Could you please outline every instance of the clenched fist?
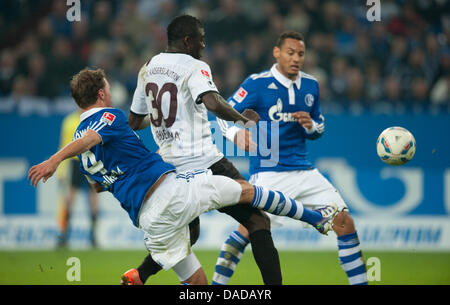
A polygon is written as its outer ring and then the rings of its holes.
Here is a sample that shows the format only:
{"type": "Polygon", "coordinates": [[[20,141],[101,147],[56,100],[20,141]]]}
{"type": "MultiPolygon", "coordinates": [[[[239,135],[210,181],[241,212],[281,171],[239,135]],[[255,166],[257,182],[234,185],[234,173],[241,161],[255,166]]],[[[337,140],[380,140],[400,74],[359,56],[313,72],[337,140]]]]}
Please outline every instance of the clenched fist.
{"type": "Polygon", "coordinates": [[[253,123],[258,123],[260,119],[260,117],[258,113],[251,109],[245,109],[242,113],[242,115],[249,119],[249,120],[255,122],[253,123]]]}

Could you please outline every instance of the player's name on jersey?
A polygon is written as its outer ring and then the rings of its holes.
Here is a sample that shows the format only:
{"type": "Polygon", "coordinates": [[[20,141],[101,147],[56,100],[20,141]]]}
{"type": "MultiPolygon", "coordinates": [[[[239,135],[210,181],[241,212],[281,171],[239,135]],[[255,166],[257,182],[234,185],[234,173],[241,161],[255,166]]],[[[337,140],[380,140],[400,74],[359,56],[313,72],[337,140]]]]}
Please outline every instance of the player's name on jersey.
{"type": "Polygon", "coordinates": [[[163,128],[160,130],[156,130],[155,133],[156,138],[160,141],[171,139],[179,140],[180,138],[179,132],[177,131],[174,133],[169,130],[163,128]]]}
{"type": "Polygon", "coordinates": [[[160,67],[156,66],[146,71],[146,77],[148,77],[151,75],[157,74],[161,75],[165,75],[171,78],[175,81],[179,81],[178,80],[180,77],[180,75],[173,71],[165,67],[160,67]]]}
{"type": "Polygon", "coordinates": [[[118,176],[125,174],[117,167],[117,171],[112,170],[110,175],[103,175],[104,182],[103,180],[102,184],[106,187],[107,187],[115,182],[118,178],[118,176]]]}

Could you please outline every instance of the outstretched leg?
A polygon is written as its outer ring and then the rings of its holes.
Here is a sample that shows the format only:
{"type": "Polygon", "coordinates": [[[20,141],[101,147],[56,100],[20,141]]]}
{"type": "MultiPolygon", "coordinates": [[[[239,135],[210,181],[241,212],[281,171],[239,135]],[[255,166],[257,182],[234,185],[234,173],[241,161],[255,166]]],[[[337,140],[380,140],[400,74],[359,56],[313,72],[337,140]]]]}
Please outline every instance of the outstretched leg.
{"type": "MultiPolygon", "coordinates": [[[[334,216],[337,212],[337,207],[329,207],[318,210],[311,210],[305,207],[301,204],[279,192],[269,190],[258,186],[254,186],[243,180],[236,180],[241,186],[242,190],[239,202],[241,204],[251,204],[251,206],[268,212],[277,215],[286,216],[309,223],[315,227],[322,233],[326,234],[331,228],[331,222],[334,216]]],[[[258,263],[257,257],[263,258],[267,257],[268,247],[261,248],[261,254],[254,249],[254,242],[260,244],[268,240],[272,240],[270,231],[266,230],[255,231],[247,233],[245,229],[240,226],[241,233],[238,231],[233,232],[222,247],[217,262],[213,279],[212,284],[221,285],[227,284],[234,271],[235,268],[240,259],[247,244],[251,241],[255,259],[258,263]],[[263,236],[269,232],[269,236],[263,236]]],[[[263,260],[260,267],[262,275],[264,266],[270,266],[269,262],[263,260]]],[[[276,256],[279,262],[278,253],[273,245],[274,253],[269,253],[276,256]]],[[[267,280],[263,281],[267,284],[267,280]]],[[[274,277],[275,271],[272,275],[274,277]]]]}
{"type": "Polygon", "coordinates": [[[315,227],[321,233],[325,234],[332,229],[332,221],[338,210],[336,204],[331,203],[330,205],[320,209],[312,210],[305,207],[300,203],[278,191],[274,191],[258,186],[254,186],[245,181],[237,181],[241,184],[242,192],[239,203],[245,204],[250,202],[251,206],[252,206],[272,214],[280,216],[285,216],[308,223],[315,227]]]}
{"type": "MultiPolygon", "coordinates": [[[[240,195],[238,203],[264,210],[276,215],[287,216],[296,219],[304,221],[313,225],[319,230],[317,225],[320,224],[321,228],[325,225],[324,220],[331,222],[334,212],[329,217],[325,217],[321,212],[310,210],[297,203],[292,199],[283,195],[282,193],[269,190],[259,187],[255,187],[244,180],[235,181],[228,178],[228,182],[222,179],[226,177],[212,176],[213,180],[217,179],[216,184],[224,188],[219,196],[223,196],[231,200],[219,200],[225,208],[232,206],[235,197],[228,194],[238,191],[240,195]],[[223,183],[229,185],[229,187],[223,187],[223,183]]],[[[270,230],[270,222],[266,215],[251,209],[251,215],[244,221],[237,219],[242,224],[246,227],[249,232],[249,239],[252,244],[252,248],[255,260],[262,273],[263,279],[265,284],[278,285],[282,283],[281,270],[278,253],[274,245],[270,230]]],[[[326,233],[326,230],[321,232],[326,233]]]]}

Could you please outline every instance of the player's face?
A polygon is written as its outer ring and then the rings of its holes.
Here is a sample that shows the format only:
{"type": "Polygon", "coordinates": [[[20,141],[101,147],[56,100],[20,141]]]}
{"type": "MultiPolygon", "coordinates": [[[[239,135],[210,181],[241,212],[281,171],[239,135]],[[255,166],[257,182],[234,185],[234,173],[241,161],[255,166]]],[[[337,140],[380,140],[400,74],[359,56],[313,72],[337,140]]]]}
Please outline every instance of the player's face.
{"type": "Polygon", "coordinates": [[[303,65],[305,56],[305,46],[304,42],[296,39],[290,38],[286,38],[280,48],[276,46],[273,51],[273,54],[277,61],[278,67],[282,74],[290,79],[295,80],[300,70],[303,65]]]}
{"type": "Polygon", "coordinates": [[[198,28],[196,35],[191,38],[190,53],[191,56],[197,59],[200,59],[202,55],[202,52],[206,45],[205,42],[205,32],[203,28],[198,28]]]}

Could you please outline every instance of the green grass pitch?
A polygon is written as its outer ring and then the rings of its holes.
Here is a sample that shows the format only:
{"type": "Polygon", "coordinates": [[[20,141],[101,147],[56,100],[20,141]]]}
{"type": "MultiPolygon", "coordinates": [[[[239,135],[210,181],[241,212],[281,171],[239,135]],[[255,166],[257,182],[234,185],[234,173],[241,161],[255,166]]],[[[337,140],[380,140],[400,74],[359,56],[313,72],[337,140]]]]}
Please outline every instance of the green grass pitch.
{"type": "MultiPolygon", "coordinates": [[[[139,265],[146,254],[146,251],[106,250],[58,250],[56,251],[0,251],[0,284],[51,284],[65,285],[76,284],[105,284],[118,285],[122,272],[139,265]],[[65,265],[70,257],[77,257],[80,261],[80,281],[68,281],[66,275],[71,266],[65,265]]],[[[367,260],[371,257],[378,257],[380,264],[380,281],[371,281],[370,284],[446,284],[450,284],[450,252],[387,252],[363,251],[364,259],[367,260]]],[[[338,262],[337,253],[333,251],[310,252],[290,251],[279,251],[283,275],[283,283],[289,285],[306,284],[319,285],[323,284],[340,285],[347,285],[346,277],[338,262]]],[[[237,268],[229,284],[256,285],[263,285],[262,280],[249,248],[237,268]]],[[[218,251],[203,251],[197,250],[196,253],[210,281],[213,273],[218,251]]],[[[151,285],[176,285],[180,283],[173,271],[161,271],[146,282],[151,285]]]]}

